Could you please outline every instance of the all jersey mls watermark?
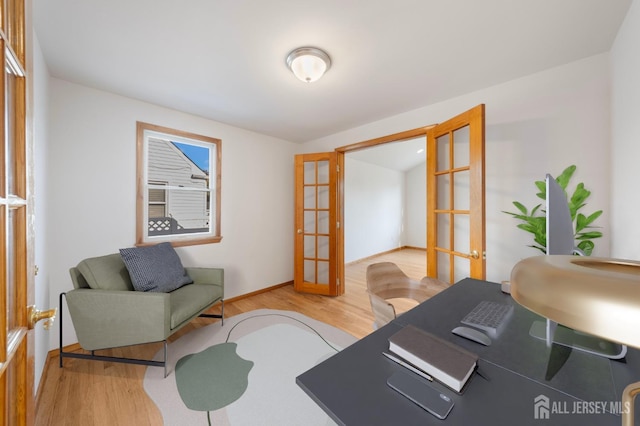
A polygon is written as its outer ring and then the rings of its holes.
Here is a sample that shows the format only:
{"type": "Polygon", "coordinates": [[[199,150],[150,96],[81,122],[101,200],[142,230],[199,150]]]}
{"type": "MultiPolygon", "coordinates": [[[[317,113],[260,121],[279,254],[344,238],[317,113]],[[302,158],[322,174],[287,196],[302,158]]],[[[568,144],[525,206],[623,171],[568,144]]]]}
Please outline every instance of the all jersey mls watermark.
{"type": "Polygon", "coordinates": [[[629,412],[630,408],[629,402],[624,404],[620,401],[554,401],[542,393],[534,399],[534,419],[550,419],[550,417],[558,415],[584,415],[603,414],[607,413],[619,415],[629,412]]]}

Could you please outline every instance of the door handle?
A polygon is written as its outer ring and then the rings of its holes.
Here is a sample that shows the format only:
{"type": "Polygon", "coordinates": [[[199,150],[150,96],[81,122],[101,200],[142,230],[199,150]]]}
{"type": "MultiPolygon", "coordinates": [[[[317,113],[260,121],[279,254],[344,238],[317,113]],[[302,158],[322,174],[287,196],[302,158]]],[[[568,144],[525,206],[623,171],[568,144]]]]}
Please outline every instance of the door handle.
{"type": "MultiPolygon", "coordinates": [[[[469,257],[477,260],[478,259],[480,258],[480,254],[477,250],[473,250],[469,253],[469,257]]],[[[485,259],[486,259],[486,252],[483,252],[482,254],[482,258],[485,259]]]]}
{"type": "Polygon", "coordinates": [[[28,327],[30,330],[34,328],[37,322],[44,319],[48,319],[43,325],[44,330],[49,330],[55,319],[57,312],[57,308],[55,308],[44,311],[37,310],[33,305],[28,307],[27,313],[28,327]]]}

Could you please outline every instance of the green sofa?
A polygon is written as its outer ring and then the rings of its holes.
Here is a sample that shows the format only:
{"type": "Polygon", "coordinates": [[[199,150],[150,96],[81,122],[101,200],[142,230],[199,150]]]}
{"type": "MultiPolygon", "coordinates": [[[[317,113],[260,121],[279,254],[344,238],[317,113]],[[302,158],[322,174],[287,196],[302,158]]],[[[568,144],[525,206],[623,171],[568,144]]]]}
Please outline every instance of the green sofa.
{"type": "Polygon", "coordinates": [[[123,362],[164,367],[166,377],[166,360],[167,338],[198,316],[221,318],[222,325],[224,321],[224,270],[220,268],[183,268],[194,282],[169,292],[136,291],[120,253],[85,259],[70,271],[74,289],[60,295],[60,367],[63,367],[63,357],[123,362]],[[95,355],[96,350],[140,344],[151,342],[164,342],[164,361],[159,361],[103,356],[95,355]],[[80,347],[92,353],[88,354],[63,351],[63,337],[62,316],[63,300],[65,298],[80,347]],[[203,313],[220,301],[222,312],[218,315],[203,313]]]}

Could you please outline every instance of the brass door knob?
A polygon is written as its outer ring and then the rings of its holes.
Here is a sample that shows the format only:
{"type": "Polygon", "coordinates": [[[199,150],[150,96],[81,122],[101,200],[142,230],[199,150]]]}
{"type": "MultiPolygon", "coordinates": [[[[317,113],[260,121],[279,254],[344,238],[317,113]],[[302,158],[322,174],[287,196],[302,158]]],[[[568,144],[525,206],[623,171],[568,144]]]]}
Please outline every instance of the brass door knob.
{"type": "MultiPolygon", "coordinates": [[[[473,250],[468,254],[469,258],[476,259],[480,259],[480,254],[477,250],[473,250]]],[[[482,253],[482,259],[485,260],[486,260],[486,253],[484,250],[482,253]]]]}
{"type": "Polygon", "coordinates": [[[35,306],[29,306],[27,311],[28,327],[30,330],[34,328],[37,322],[44,319],[48,320],[42,325],[45,330],[49,330],[55,319],[57,312],[57,308],[51,309],[44,311],[37,310],[35,306]]]}

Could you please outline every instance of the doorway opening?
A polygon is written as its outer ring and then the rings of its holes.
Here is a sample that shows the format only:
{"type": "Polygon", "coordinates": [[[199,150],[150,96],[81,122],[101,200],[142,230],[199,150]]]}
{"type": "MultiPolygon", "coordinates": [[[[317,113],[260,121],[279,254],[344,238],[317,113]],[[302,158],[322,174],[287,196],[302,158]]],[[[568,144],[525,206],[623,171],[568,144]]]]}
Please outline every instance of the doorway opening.
{"type": "MultiPolygon", "coordinates": [[[[296,231],[294,251],[294,288],[299,291],[334,296],[343,295],[345,288],[345,261],[362,258],[362,254],[345,253],[345,222],[371,219],[361,232],[372,246],[368,229],[384,228],[389,220],[375,216],[377,208],[365,206],[357,215],[345,212],[345,175],[350,173],[345,167],[345,156],[371,147],[416,139],[424,140],[427,158],[425,171],[426,223],[426,275],[451,284],[465,277],[484,279],[485,275],[484,130],[484,105],[481,104],[444,122],[338,148],[331,152],[297,155],[295,163],[295,181],[296,231]]],[[[402,221],[406,208],[401,201],[396,214],[401,220],[391,220],[392,228],[387,247],[402,247],[402,232],[406,226],[402,221]]],[[[380,203],[376,195],[367,195],[370,201],[380,203]]],[[[388,181],[383,172],[376,179],[388,181]]],[[[381,252],[379,248],[374,247],[372,253],[381,252]]],[[[355,203],[355,212],[361,206],[355,203]]],[[[357,178],[364,179],[356,172],[357,178]]],[[[396,175],[395,180],[403,180],[396,175]]]]}
{"type": "Polygon", "coordinates": [[[346,265],[356,262],[364,261],[368,258],[405,249],[424,252],[417,265],[412,260],[408,275],[418,280],[426,274],[426,160],[426,134],[417,137],[396,141],[392,141],[361,149],[345,152],[343,174],[344,184],[343,223],[344,231],[344,261],[346,265]]]}
{"type": "Polygon", "coordinates": [[[392,259],[410,278],[418,281],[426,275],[426,134],[431,125],[336,149],[341,166],[340,181],[340,215],[344,223],[340,228],[343,253],[344,283],[346,291],[366,292],[366,268],[369,264],[392,259]],[[350,285],[355,288],[347,290],[350,285]]]}

